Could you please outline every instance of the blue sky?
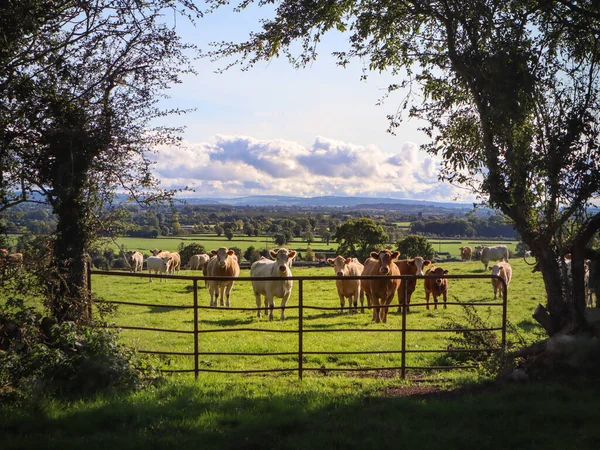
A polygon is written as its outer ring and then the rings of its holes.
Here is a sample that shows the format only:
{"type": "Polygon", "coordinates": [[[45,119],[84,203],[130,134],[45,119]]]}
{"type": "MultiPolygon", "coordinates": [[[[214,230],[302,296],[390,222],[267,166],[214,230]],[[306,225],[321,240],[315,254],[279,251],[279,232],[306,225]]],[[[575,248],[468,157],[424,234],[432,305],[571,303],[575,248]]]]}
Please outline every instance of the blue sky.
{"type": "MultiPolygon", "coordinates": [[[[438,161],[417,149],[427,138],[418,129],[421,124],[414,120],[405,121],[394,136],[386,132],[388,126],[387,115],[395,113],[404,95],[399,92],[388,98],[383,105],[376,105],[389,84],[401,81],[387,73],[370,73],[366,81],[361,81],[362,63],[356,60],[345,69],[337,66],[330,52],[347,48],[343,34],[336,33],[324,37],[316,62],[301,70],[294,69],[284,58],[262,63],[245,72],[235,67],[221,75],[215,71],[226,63],[200,60],[195,63],[199,75],[184,77],[183,83],[174,87],[165,106],[196,109],[187,115],[169,118],[168,125],[186,125],[183,148],[160,148],[154,157],[156,161],[155,173],[165,188],[188,186],[196,191],[189,196],[202,197],[232,197],[261,194],[307,196],[336,195],[340,196],[353,195],[449,201],[469,202],[468,192],[437,181],[438,161]]],[[[195,28],[178,21],[177,28],[184,38],[207,50],[209,41],[241,40],[256,26],[259,15],[255,10],[238,14],[224,10],[200,19],[195,28]]]]}

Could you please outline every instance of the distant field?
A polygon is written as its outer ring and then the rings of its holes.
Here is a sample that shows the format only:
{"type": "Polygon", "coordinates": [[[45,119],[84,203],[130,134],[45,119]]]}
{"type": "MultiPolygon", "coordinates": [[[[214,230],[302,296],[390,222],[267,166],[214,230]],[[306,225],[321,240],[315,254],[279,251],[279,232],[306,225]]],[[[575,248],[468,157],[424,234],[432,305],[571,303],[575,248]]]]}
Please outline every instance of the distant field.
{"type": "MultiPolygon", "coordinates": [[[[135,250],[147,255],[154,249],[160,249],[168,251],[176,251],[181,242],[187,245],[193,243],[197,243],[203,245],[207,251],[221,247],[240,247],[243,253],[248,247],[252,246],[258,249],[272,249],[277,247],[272,238],[263,236],[256,237],[236,236],[230,240],[223,236],[219,237],[215,234],[205,234],[201,235],[175,236],[153,238],[142,238],[122,237],[118,238],[114,241],[107,241],[108,245],[117,251],[122,244],[126,250],[135,250]]],[[[325,242],[318,241],[310,243],[310,247],[315,251],[326,250],[337,247],[336,243],[330,241],[329,247],[325,242]]],[[[307,242],[300,240],[294,240],[286,246],[292,249],[307,249],[307,242]]]]}

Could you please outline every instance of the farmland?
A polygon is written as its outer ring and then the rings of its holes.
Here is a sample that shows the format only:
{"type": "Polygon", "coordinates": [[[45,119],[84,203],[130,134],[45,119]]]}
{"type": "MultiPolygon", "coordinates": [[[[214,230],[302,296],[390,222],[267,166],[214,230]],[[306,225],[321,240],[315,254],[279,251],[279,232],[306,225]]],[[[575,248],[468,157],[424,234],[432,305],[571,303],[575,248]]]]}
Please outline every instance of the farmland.
{"type": "MultiPolygon", "coordinates": [[[[305,306],[337,308],[329,311],[305,309],[303,317],[304,328],[311,331],[304,334],[304,352],[358,352],[400,350],[400,333],[381,333],[382,329],[399,329],[401,320],[396,299],[386,324],[371,323],[369,312],[341,315],[334,280],[303,281],[303,301],[305,306]],[[323,330],[359,328],[367,331],[327,333],[323,330]]],[[[172,279],[162,283],[156,279],[151,283],[141,278],[94,275],[92,281],[94,295],[106,300],[125,300],[148,304],[143,307],[121,305],[107,320],[118,325],[193,331],[193,311],[179,307],[192,305],[193,295],[192,282],[172,279]]],[[[277,353],[298,351],[298,339],[298,284],[297,280],[288,306],[285,321],[269,321],[264,317],[258,318],[255,311],[201,309],[199,313],[199,352],[277,353]],[[250,328],[264,330],[260,333],[244,331],[237,328],[250,328]],[[204,332],[208,330],[218,330],[217,334],[204,332]]],[[[532,273],[529,266],[519,259],[513,260],[514,278],[509,290],[508,319],[523,341],[534,341],[540,331],[530,315],[537,305],[545,301],[540,273],[532,273]]],[[[420,281],[412,301],[415,305],[407,316],[407,328],[439,330],[451,322],[466,324],[462,307],[455,305],[427,310],[424,305],[423,285],[420,281]]],[[[297,365],[297,355],[237,357],[202,355],[199,368],[223,370],[239,370],[273,368],[294,369],[297,365]]],[[[359,367],[399,367],[399,354],[341,355],[320,355],[306,354],[304,366],[311,369],[328,368],[340,370],[359,367]]],[[[138,349],[177,352],[193,352],[193,339],[190,334],[161,333],[153,331],[123,330],[123,341],[138,349]]],[[[493,292],[489,279],[450,280],[450,302],[493,302],[493,292]]],[[[414,332],[407,336],[407,350],[439,350],[448,347],[450,335],[437,332],[414,332]]],[[[255,299],[249,281],[237,281],[232,296],[232,308],[255,308],[255,299]]],[[[449,365],[454,363],[443,353],[411,353],[406,356],[408,366],[449,365]]],[[[440,265],[454,275],[485,274],[480,262],[447,262],[440,265]]],[[[501,323],[501,307],[483,306],[476,310],[489,326],[499,327],[501,323]]],[[[193,358],[176,356],[161,357],[160,365],[173,369],[193,369],[193,358]]],[[[333,276],[333,270],[328,267],[293,267],[294,276],[333,276]]],[[[199,281],[199,306],[208,306],[208,292],[199,281]]],[[[242,270],[241,277],[249,277],[249,270],[242,270]]],[[[200,273],[182,270],[182,275],[200,273]]]]}

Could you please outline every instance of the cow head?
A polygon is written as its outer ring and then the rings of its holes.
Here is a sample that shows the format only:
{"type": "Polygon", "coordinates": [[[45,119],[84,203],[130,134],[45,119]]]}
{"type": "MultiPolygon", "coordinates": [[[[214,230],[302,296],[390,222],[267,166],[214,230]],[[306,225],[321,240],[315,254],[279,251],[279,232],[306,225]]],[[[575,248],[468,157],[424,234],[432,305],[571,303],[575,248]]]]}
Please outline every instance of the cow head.
{"type": "Polygon", "coordinates": [[[489,269],[492,273],[492,275],[494,275],[498,276],[502,273],[504,272],[504,267],[497,264],[496,265],[489,267],[489,269]]]}
{"type": "Polygon", "coordinates": [[[164,256],[160,258],[162,262],[162,267],[164,271],[168,271],[173,262],[173,260],[171,256],[164,256]]]}
{"type": "Polygon", "coordinates": [[[445,279],[443,278],[442,277],[448,274],[448,270],[444,270],[443,268],[439,267],[434,267],[429,270],[428,270],[426,275],[433,276],[437,276],[434,280],[436,285],[440,286],[444,283],[445,279]]]}
{"type": "Polygon", "coordinates": [[[378,260],[380,262],[380,266],[379,273],[382,275],[387,275],[391,273],[391,264],[400,256],[400,252],[398,251],[391,252],[390,250],[382,250],[378,252],[372,252],[371,257],[378,260]]]}
{"type": "Polygon", "coordinates": [[[284,248],[279,249],[271,250],[270,255],[276,262],[279,268],[280,273],[287,272],[287,270],[291,265],[292,260],[296,257],[296,251],[290,251],[284,248]]]}
{"type": "Polygon", "coordinates": [[[341,277],[345,275],[346,271],[345,270],[346,265],[350,263],[351,262],[351,258],[345,258],[342,256],[338,256],[334,259],[330,257],[327,261],[333,268],[334,266],[334,272],[335,272],[337,276],[341,277]]]}
{"type": "Polygon", "coordinates": [[[211,250],[212,255],[217,257],[217,264],[221,269],[225,269],[227,266],[227,261],[228,257],[234,257],[237,261],[237,256],[234,250],[230,250],[225,247],[221,247],[217,250],[211,250]]]}
{"type": "Polygon", "coordinates": [[[431,260],[425,260],[421,257],[417,255],[414,259],[408,260],[408,264],[412,266],[413,264],[416,268],[416,274],[414,274],[418,276],[422,276],[424,275],[423,271],[423,267],[431,264],[431,260]]]}

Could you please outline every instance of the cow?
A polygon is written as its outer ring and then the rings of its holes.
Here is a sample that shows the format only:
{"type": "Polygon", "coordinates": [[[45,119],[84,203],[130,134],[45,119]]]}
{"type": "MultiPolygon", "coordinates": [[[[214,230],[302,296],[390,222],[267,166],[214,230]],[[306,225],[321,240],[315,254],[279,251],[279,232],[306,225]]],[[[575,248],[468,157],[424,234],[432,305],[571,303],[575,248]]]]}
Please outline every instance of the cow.
{"type": "Polygon", "coordinates": [[[335,274],[341,279],[336,280],[336,285],[338,294],[340,301],[341,313],[344,313],[345,298],[348,298],[348,313],[356,312],[359,296],[361,299],[361,312],[364,312],[364,296],[360,295],[360,280],[344,280],[343,277],[352,276],[359,276],[362,274],[364,267],[356,258],[344,258],[342,255],[335,258],[328,258],[327,261],[334,269],[335,274]]]}
{"type": "MultiPolygon", "coordinates": [[[[363,298],[366,297],[368,307],[372,308],[373,306],[371,299],[371,293],[370,288],[371,280],[367,279],[360,279],[360,289],[361,305],[363,302],[363,298]]],[[[365,275],[373,271],[373,266],[377,264],[377,260],[369,256],[365,261],[363,265],[363,271],[362,275],[365,275]]]]}
{"type": "MultiPolygon", "coordinates": [[[[218,250],[211,250],[212,256],[207,265],[207,273],[209,277],[239,277],[240,269],[235,251],[221,246],[218,250]]],[[[217,307],[220,295],[220,305],[230,307],[230,301],[231,291],[235,283],[234,280],[208,280],[208,287],[210,295],[210,307],[217,307]],[[225,295],[226,300],[224,305],[225,295]]]]}
{"type": "MultiPolygon", "coordinates": [[[[421,256],[417,256],[412,259],[397,260],[395,263],[398,267],[402,275],[407,275],[424,276],[423,267],[431,264],[431,260],[424,260],[421,256]]],[[[406,310],[409,311],[409,307],[412,295],[416,288],[417,280],[413,279],[406,280],[402,278],[398,291],[399,307],[397,312],[401,312],[404,304],[405,290],[407,294],[406,305],[406,310]]]]}
{"type": "Polygon", "coordinates": [[[152,252],[153,256],[156,256],[160,257],[169,255],[171,253],[168,251],[164,251],[160,249],[153,249],[152,252]]]}
{"type": "Polygon", "coordinates": [[[175,272],[179,273],[180,272],[181,262],[181,258],[179,253],[177,252],[169,252],[169,257],[170,255],[172,259],[172,263],[170,267],[170,273],[174,276],[175,272]]]}
{"type": "MultiPolygon", "coordinates": [[[[505,262],[500,262],[489,268],[493,275],[499,276],[504,282],[507,288],[510,283],[512,276],[512,269],[509,263],[505,262]]],[[[491,282],[494,290],[494,299],[498,298],[497,297],[498,290],[500,294],[503,298],[504,286],[502,282],[498,279],[492,278],[491,282]]]]}
{"type": "Polygon", "coordinates": [[[466,247],[459,247],[459,248],[461,255],[461,259],[463,262],[466,261],[471,261],[472,255],[472,248],[468,246],[464,246],[466,247]]]}
{"type": "Polygon", "coordinates": [[[444,276],[448,274],[448,271],[440,267],[431,266],[427,271],[425,275],[424,284],[426,296],[426,309],[429,310],[429,305],[430,295],[433,295],[434,305],[434,309],[437,309],[438,297],[443,295],[444,308],[447,308],[446,301],[447,303],[448,280],[444,276]]]}
{"type": "Polygon", "coordinates": [[[484,264],[485,270],[488,270],[488,265],[490,261],[501,261],[508,262],[509,258],[509,254],[508,249],[505,245],[498,245],[500,246],[488,247],[484,247],[482,250],[480,260],[484,264]]]}
{"type": "Polygon", "coordinates": [[[135,273],[142,272],[143,264],[143,256],[140,252],[132,251],[128,251],[126,254],[126,259],[131,271],[135,273]]]}
{"type": "MultiPolygon", "coordinates": [[[[274,297],[282,298],[282,308],[280,320],[284,320],[285,316],[285,306],[291,294],[293,284],[293,280],[252,280],[252,285],[255,296],[257,308],[257,317],[261,318],[261,296],[264,296],[265,315],[269,307],[269,320],[273,320],[274,297]]],[[[291,262],[296,256],[296,251],[292,251],[282,248],[270,251],[270,256],[275,260],[270,260],[264,257],[253,263],[250,269],[250,277],[292,277],[291,262]]]]}
{"type": "MultiPolygon", "coordinates": [[[[171,260],[170,256],[165,256],[161,257],[157,256],[150,256],[147,260],[147,266],[149,274],[152,275],[152,273],[163,275],[167,274],[170,268],[171,260]]],[[[149,283],[153,281],[150,276],[149,283]]],[[[164,281],[161,277],[160,282],[164,281]]]]}
{"type": "Polygon", "coordinates": [[[474,252],[473,256],[475,260],[479,260],[481,258],[481,254],[484,247],[485,246],[477,246],[474,248],[474,252]]]}
{"type": "Polygon", "coordinates": [[[5,258],[9,255],[9,251],[8,250],[4,248],[0,248],[0,258],[5,258]]]}
{"type": "Polygon", "coordinates": [[[191,257],[188,262],[186,268],[190,270],[201,270],[205,271],[205,265],[209,263],[210,257],[208,254],[196,254],[191,257]]]}
{"type": "MultiPolygon", "coordinates": [[[[374,279],[368,280],[368,297],[370,304],[373,309],[373,315],[372,320],[377,323],[382,322],[386,324],[388,308],[395,295],[401,283],[401,279],[391,279],[386,277],[382,279],[374,279]]],[[[369,260],[365,264],[364,276],[396,276],[401,275],[400,269],[394,262],[401,252],[384,249],[377,252],[371,252],[369,260]],[[374,263],[370,259],[376,260],[374,263]]]]}

